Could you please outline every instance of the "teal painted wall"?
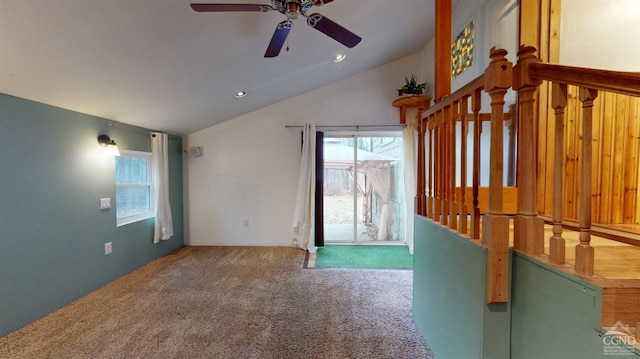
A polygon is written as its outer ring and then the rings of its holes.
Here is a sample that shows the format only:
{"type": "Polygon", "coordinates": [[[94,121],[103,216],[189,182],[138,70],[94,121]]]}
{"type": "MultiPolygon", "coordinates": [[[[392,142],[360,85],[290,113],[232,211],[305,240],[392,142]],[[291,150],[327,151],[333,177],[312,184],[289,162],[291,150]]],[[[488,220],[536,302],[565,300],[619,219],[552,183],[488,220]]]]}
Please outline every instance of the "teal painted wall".
{"type": "Polygon", "coordinates": [[[414,283],[414,293],[413,310],[414,319],[435,355],[437,359],[482,358],[509,358],[509,341],[510,309],[508,304],[490,305],[485,304],[485,269],[486,249],[463,238],[443,226],[434,223],[421,216],[415,216],[414,283]]]}
{"type": "MultiPolygon", "coordinates": [[[[600,288],[519,253],[513,255],[512,302],[512,358],[526,359],[541,358],[607,358],[612,356],[604,354],[604,346],[602,337],[603,331],[600,325],[600,313],[602,293],[600,288]]],[[[622,357],[640,357],[640,353],[636,350],[634,355],[622,357]]]]}
{"type": "MultiPolygon", "coordinates": [[[[602,335],[606,332],[600,326],[601,290],[595,286],[517,252],[511,253],[511,302],[507,305],[485,305],[485,262],[486,250],[454,232],[421,216],[415,216],[414,287],[413,315],[416,323],[438,359],[476,358],[551,359],[580,358],[607,358],[604,352],[602,335]]],[[[635,350],[626,357],[640,357],[640,351],[635,350]]]]}
{"type": "Polygon", "coordinates": [[[108,126],[112,121],[6,95],[0,95],[0,337],[130,272],[135,269],[184,245],[182,162],[182,138],[170,135],[170,198],[174,223],[174,238],[152,245],[153,219],[143,221],[116,228],[114,157],[104,156],[97,142],[98,134],[106,134],[116,141],[121,149],[150,151],[150,140],[148,134],[108,126]],[[100,211],[98,202],[100,197],[111,197],[113,209],[100,211]],[[113,242],[113,254],[104,256],[105,242],[113,242]]]}

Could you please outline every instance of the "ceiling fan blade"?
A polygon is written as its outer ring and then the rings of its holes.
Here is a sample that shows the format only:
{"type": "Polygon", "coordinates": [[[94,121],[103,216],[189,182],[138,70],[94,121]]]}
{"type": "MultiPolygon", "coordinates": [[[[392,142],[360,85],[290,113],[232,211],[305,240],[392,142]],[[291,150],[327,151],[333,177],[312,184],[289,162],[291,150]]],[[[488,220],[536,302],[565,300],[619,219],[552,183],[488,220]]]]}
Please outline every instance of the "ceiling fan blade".
{"type": "Polygon", "coordinates": [[[314,0],[313,3],[314,6],[317,6],[329,3],[333,1],[334,0],[314,0]]]}
{"type": "Polygon", "coordinates": [[[270,58],[278,56],[285,42],[289,32],[292,27],[292,23],[290,20],[286,20],[280,23],[279,23],[274,33],[266,51],[264,57],[270,58]]]}
{"type": "Polygon", "coordinates": [[[274,10],[270,5],[256,4],[218,4],[196,3],[189,4],[193,10],[199,12],[268,12],[274,10]]]}
{"type": "Polygon", "coordinates": [[[307,17],[307,24],[312,27],[318,30],[337,41],[349,48],[352,48],[358,44],[362,39],[357,35],[331,20],[320,14],[315,13],[307,17]]]}

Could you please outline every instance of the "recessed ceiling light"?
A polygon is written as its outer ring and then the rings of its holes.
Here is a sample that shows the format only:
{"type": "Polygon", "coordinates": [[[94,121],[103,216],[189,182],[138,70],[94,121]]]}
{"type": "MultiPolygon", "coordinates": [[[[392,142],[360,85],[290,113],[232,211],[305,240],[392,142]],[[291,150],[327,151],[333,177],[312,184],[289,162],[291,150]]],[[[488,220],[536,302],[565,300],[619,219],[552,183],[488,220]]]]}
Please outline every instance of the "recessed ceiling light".
{"type": "Polygon", "coordinates": [[[234,97],[238,98],[242,98],[246,96],[247,94],[247,92],[245,91],[239,91],[234,94],[234,97]]]}
{"type": "Polygon", "coordinates": [[[334,62],[338,63],[339,62],[343,61],[345,59],[346,55],[342,54],[337,54],[334,59],[334,62]]]}

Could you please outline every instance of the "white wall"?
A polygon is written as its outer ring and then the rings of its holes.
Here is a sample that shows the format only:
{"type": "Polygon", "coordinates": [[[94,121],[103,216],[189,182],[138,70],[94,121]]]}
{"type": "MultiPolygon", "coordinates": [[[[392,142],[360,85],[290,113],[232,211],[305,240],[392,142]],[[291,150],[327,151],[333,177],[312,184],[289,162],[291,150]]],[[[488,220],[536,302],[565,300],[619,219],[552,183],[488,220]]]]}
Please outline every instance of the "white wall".
{"type": "Polygon", "coordinates": [[[515,64],[517,60],[518,38],[518,0],[487,0],[483,1],[473,0],[459,0],[453,9],[452,30],[452,41],[473,19],[475,36],[474,47],[474,57],[472,66],[452,80],[452,91],[455,91],[482,74],[490,61],[489,54],[492,47],[502,48],[508,51],[508,59],[515,64]]]}
{"type": "Polygon", "coordinates": [[[416,54],[397,61],[345,79],[276,104],[191,134],[187,138],[188,146],[204,146],[204,156],[187,160],[188,206],[189,219],[186,243],[191,245],[260,246],[289,246],[291,242],[291,229],[296,191],[301,142],[299,129],[286,129],[284,125],[301,125],[305,123],[314,123],[319,126],[326,125],[346,125],[399,124],[398,110],[390,105],[397,96],[396,89],[404,84],[404,77],[420,72],[420,54],[416,54]]]}
{"type": "MultiPolygon", "coordinates": [[[[472,66],[452,80],[452,92],[454,92],[482,74],[490,62],[490,51],[492,47],[502,48],[508,51],[507,57],[514,65],[517,60],[518,38],[518,0],[457,0],[454,6],[452,24],[452,41],[473,19],[474,23],[474,57],[472,66]]],[[[421,53],[421,74],[431,85],[434,80],[435,65],[434,60],[435,48],[434,39],[430,40],[421,53]]],[[[506,106],[515,103],[516,95],[511,89],[506,96],[506,106]]],[[[483,111],[490,111],[488,96],[483,96],[483,111]]]]}
{"type": "Polygon", "coordinates": [[[623,71],[640,71],[640,47],[637,42],[640,37],[640,0],[563,0],[561,11],[560,49],[560,63],[564,65],[585,67],[623,71]]]}
{"type": "Polygon", "coordinates": [[[434,96],[435,68],[435,38],[432,38],[426,45],[423,49],[420,54],[420,69],[418,77],[428,84],[427,91],[424,93],[432,97],[434,96]]]}

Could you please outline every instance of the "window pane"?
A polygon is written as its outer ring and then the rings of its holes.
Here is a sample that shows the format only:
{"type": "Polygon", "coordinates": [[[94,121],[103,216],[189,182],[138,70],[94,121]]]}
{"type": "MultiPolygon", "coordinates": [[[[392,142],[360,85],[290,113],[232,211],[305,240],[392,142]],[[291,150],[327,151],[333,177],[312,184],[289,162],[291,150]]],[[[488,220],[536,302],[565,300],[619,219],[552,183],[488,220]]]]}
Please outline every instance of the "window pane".
{"type": "Polygon", "coordinates": [[[147,171],[148,167],[147,158],[133,157],[120,156],[116,158],[116,184],[123,184],[146,183],[148,182],[148,175],[147,171]]]}
{"type": "Polygon", "coordinates": [[[136,187],[120,188],[116,189],[116,206],[117,218],[122,218],[145,213],[150,211],[150,186],[142,186],[140,187],[136,187]]]}

